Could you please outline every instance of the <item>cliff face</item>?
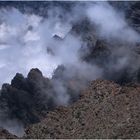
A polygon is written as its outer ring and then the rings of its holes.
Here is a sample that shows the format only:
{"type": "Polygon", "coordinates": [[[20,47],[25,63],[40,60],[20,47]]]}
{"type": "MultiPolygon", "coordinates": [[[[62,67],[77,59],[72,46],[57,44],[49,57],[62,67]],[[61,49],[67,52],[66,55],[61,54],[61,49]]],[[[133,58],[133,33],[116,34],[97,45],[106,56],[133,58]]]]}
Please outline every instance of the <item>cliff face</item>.
{"type": "Polygon", "coordinates": [[[25,138],[140,138],[140,132],[139,128],[140,122],[140,118],[139,114],[140,110],[140,102],[139,104],[140,96],[140,86],[135,84],[126,86],[120,86],[112,82],[107,81],[103,80],[97,80],[92,82],[86,90],[82,93],[81,98],[77,102],[72,105],[68,107],[59,107],[55,110],[49,113],[46,119],[39,123],[31,126],[26,129],[26,133],[25,138]]]}

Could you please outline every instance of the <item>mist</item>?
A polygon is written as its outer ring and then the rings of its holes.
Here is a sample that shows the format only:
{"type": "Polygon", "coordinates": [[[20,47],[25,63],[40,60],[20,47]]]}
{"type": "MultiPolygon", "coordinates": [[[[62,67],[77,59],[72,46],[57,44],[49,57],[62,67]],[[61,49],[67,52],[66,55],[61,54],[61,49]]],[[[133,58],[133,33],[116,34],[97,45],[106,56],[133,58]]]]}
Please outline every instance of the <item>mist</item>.
{"type": "MultiPolygon", "coordinates": [[[[40,93],[33,100],[38,101],[42,105],[49,108],[49,105],[54,107],[61,106],[67,106],[78,98],[80,93],[87,85],[91,81],[100,78],[104,78],[106,67],[110,68],[106,76],[108,78],[113,77],[116,71],[120,73],[125,68],[130,66],[130,62],[134,63],[131,66],[133,72],[139,69],[139,63],[137,57],[133,57],[133,53],[131,51],[132,46],[129,44],[134,44],[139,42],[139,34],[128,25],[123,12],[119,12],[106,2],[88,2],[85,4],[75,4],[70,12],[64,12],[62,8],[58,7],[48,9],[47,17],[40,16],[32,13],[21,12],[19,9],[13,8],[0,8],[0,69],[1,70],[0,77],[0,87],[4,83],[11,83],[11,85],[2,86],[2,91],[11,92],[15,91],[18,93],[23,91],[23,95],[19,95],[19,97],[24,95],[23,102],[24,103],[28,93],[34,94],[35,93],[40,93]],[[81,48],[84,48],[82,54],[87,55],[87,51],[89,53],[89,48],[88,43],[84,41],[81,34],[72,33],[73,25],[85,19],[86,17],[93,26],[93,31],[95,30],[97,39],[113,43],[114,42],[119,42],[110,47],[111,53],[110,60],[103,67],[94,62],[90,63],[81,58],[81,48]],[[22,82],[27,86],[23,86],[14,83],[13,80],[22,82]],[[61,70],[60,66],[64,66],[64,69],[61,70]],[[56,74],[59,69],[60,67],[60,73],[56,74]],[[122,46],[128,43],[127,47],[122,46]],[[19,75],[15,73],[20,73],[24,76],[19,75]],[[33,68],[39,68],[37,69],[30,70],[33,68]],[[11,91],[12,87],[15,89],[11,91]],[[33,87],[32,91],[29,90],[33,87]]],[[[16,118],[12,111],[14,119],[8,116],[5,121],[7,123],[2,123],[1,115],[5,112],[2,110],[0,114],[0,126],[19,136],[23,135],[25,126],[23,118],[16,118]]],[[[93,50],[97,42],[92,47],[93,50]]],[[[25,105],[30,106],[30,102],[25,105]]],[[[28,101],[31,98],[30,95],[28,101]]]]}
{"type": "Polygon", "coordinates": [[[116,40],[129,43],[138,42],[139,42],[139,34],[130,27],[127,22],[125,18],[124,12],[122,10],[121,12],[115,9],[109,4],[106,2],[98,2],[92,6],[90,5],[87,10],[87,15],[91,21],[92,22],[97,26],[97,29],[100,36],[106,39],[112,40],[116,40]]]}

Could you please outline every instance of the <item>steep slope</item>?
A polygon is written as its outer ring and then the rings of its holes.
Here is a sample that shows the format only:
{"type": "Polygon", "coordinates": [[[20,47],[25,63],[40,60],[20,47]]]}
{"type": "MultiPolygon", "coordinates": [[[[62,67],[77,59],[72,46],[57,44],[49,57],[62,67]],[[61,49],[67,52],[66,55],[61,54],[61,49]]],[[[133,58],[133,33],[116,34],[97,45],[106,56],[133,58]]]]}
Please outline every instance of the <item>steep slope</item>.
{"type": "Polygon", "coordinates": [[[140,121],[140,101],[139,103],[140,97],[140,86],[135,84],[136,85],[130,85],[122,87],[112,82],[107,81],[103,80],[97,80],[92,82],[87,90],[82,94],[81,98],[77,102],[72,105],[68,107],[60,107],[53,111],[48,114],[46,119],[39,123],[31,126],[26,129],[26,133],[25,138],[140,138],[140,127],[139,129],[140,121]]]}

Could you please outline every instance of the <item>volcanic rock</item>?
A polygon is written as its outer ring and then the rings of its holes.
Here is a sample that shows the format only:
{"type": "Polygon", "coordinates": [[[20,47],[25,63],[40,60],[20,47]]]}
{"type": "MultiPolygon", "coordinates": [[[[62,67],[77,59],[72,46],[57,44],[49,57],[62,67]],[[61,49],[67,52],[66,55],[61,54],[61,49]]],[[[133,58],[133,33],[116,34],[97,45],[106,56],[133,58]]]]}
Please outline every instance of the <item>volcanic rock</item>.
{"type": "Polygon", "coordinates": [[[139,129],[140,121],[140,101],[139,103],[140,97],[140,85],[136,84],[131,85],[123,86],[122,87],[115,83],[103,80],[97,80],[92,82],[88,88],[84,92],[81,97],[77,102],[72,105],[68,107],[60,107],[53,111],[48,114],[46,119],[41,122],[37,124],[32,125],[26,129],[26,133],[25,138],[68,138],[66,139],[72,138],[76,139],[77,138],[140,138],[140,127],[139,129]]]}
{"type": "Polygon", "coordinates": [[[28,78],[24,78],[22,74],[17,73],[16,75],[11,82],[11,86],[10,84],[3,84],[1,91],[0,98],[0,107],[3,113],[5,112],[7,117],[10,119],[11,118],[17,119],[23,123],[25,125],[27,125],[33,123],[39,122],[42,117],[45,116],[46,116],[48,110],[54,106],[52,101],[51,96],[48,95],[52,93],[51,89],[51,85],[48,78],[43,77],[43,76],[40,70],[36,69],[32,69],[29,73],[27,77],[28,78]]]}

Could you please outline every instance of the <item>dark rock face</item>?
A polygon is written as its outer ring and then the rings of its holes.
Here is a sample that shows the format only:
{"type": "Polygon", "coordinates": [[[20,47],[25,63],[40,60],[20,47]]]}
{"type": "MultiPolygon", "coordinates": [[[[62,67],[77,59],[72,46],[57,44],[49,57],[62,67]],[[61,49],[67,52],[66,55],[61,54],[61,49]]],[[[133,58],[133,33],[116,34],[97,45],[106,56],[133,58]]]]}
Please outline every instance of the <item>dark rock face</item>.
{"type": "Polygon", "coordinates": [[[68,107],[60,107],[53,111],[48,114],[47,118],[38,124],[35,124],[27,128],[25,138],[67,138],[65,139],[74,138],[131,138],[140,138],[140,132],[139,128],[140,122],[140,118],[139,114],[140,110],[140,102],[139,104],[140,96],[140,85],[130,85],[122,87],[112,82],[101,80],[96,80],[90,84],[89,88],[87,88],[78,101],[72,105],[68,107]]]}
{"type": "Polygon", "coordinates": [[[129,8],[127,11],[126,16],[128,19],[129,23],[131,26],[132,27],[137,31],[140,32],[140,27],[139,29],[140,25],[140,17],[139,19],[140,15],[140,12],[139,14],[140,8],[140,4],[137,0],[136,2],[133,2],[133,3],[129,8]]]}
{"type": "Polygon", "coordinates": [[[11,82],[11,85],[7,84],[5,84],[2,86],[0,99],[1,101],[1,106],[2,110],[4,110],[3,105],[5,105],[5,108],[9,110],[6,111],[8,112],[7,116],[11,118],[15,118],[20,120],[21,121],[26,125],[32,123],[38,122],[42,117],[46,115],[46,111],[53,107],[53,102],[50,95],[50,97],[49,98],[49,94],[51,94],[51,88],[49,79],[43,77],[42,73],[37,69],[32,69],[29,73],[27,77],[28,78],[24,78],[22,74],[18,74],[18,72],[11,82]]]}
{"type": "Polygon", "coordinates": [[[3,115],[2,120],[11,119],[16,119],[22,122],[25,126],[31,124],[36,123],[42,120],[47,115],[48,111],[53,110],[57,105],[58,107],[56,95],[62,94],[61,93],[61,91],[57,90],[56,86],[55,88],[57,82],[62,84],[64,88],[65,88],[67,93],[70,97],[68,104],[73,102],[77,100],[79,97],[79,92],[80,88],[76,87],[79,81],[77,81],[73,78],[68,78],[66,75],[65,67],[63,66],[59,66],[55,71],[52,79],[49,79],[44,77],[39,69],[31,69],[26,78],[21,74],[17,73],[15,77],[12,79],[11,84],[3,84],[1,91],[0,98],[0,110],[2,111],[3,115]]]}
{"type": "Polygon", "coordinates": [[[10,134],[7,130],[0,128],[0,138],[3,139],[16,139],[18,138],[14,135],[10,134]]]}
{"type": "MultiPolygon", "coordinates": [[[[99,37],[96,31],[94,24],[93,26],[86,18],[73,25],[72,32],[81,36],[83,42],[86,43],[87,47],[83,46],[81,46],[80,53],[81,60],[90,63],[90,64],[99,66],[103,71],[103,79],[112,80],[122,85],[127,83],[134,82],[139,82],[138,74],[139,72],[140,66],[139,62],[140,58],[140,47],[139,43],[132,44],[124,43],[114,40],[105,40],[99,37]],[[118,61],[124,61],[122,60],[126,58],[129,63],[120,67],[121,66],[117,66],[120,62],[118,61]]],[[[118,9],[124,7],[126,12],[131,12],[132,15],[133,9],[132,11],[133,8],[135,12],[136,8],[138,12],[138,6],[136,6],[136,2],[119,2],[115,1],[117,2],[108,2],[113,6],[118,9]]],[[[129,16],[125,15],[127,16],[127,20],[129,21],[131,20],[133,24],[132,18],[133,19],[129,14],[129,16]]]]}
{"type": "Polygon", "coordinates": [[[91,47],[89,52],[91,52],[84,58],[87,62],[98,65],[99,66],[104,67],[107,63],[109,60],[110,54],[111,56],[111,51],[108,44],[105,42],[101,40],[97,40],[95,46],[93,46],[91,47]]]}

